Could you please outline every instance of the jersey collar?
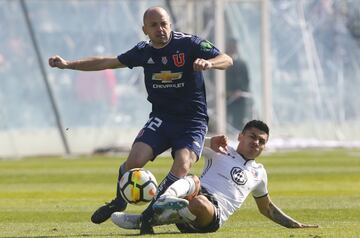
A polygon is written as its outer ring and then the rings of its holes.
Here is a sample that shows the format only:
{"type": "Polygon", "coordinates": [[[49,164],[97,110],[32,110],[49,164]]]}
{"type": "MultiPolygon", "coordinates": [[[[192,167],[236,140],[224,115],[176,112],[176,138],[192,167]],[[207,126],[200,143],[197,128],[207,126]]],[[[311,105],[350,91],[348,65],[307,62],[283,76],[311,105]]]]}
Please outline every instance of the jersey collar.
{"type": "Polygon", "coordinates": [[[247,159],[243,154],[239,153],[240,155],[245,161],[244,165],[246,165],[249,161],[249,164],[253,164],[251,163],[256,160],[252,159],[247,159]]]}

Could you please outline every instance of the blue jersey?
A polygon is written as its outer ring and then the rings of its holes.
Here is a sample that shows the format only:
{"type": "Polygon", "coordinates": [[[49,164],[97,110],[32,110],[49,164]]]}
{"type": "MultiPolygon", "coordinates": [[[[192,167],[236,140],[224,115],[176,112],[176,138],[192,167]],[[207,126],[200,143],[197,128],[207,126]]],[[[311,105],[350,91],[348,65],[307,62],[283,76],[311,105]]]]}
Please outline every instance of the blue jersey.
{"type": "Polygon", "coordinates": [[[152,47],[151,43],[143,41],[139,43],[133,48],[125,53],[118,56],[120,62],[130,68],[140,66],[144,68],[145,79],[145,83],[148,95],[148,100],[152,105],[152,111],[150,116],[158,116],[172,120],[182,120],[186,121],[191,120],[208,120],[206,98],[204,79],[201,71],[194,71],[193,66],[193,62],[198,58],[208,59],[213,58],[220,54],[219,50],[207,41],[193,35],[172,31],[171,38],[168,44],[162,48],[158,49],[152,47]]]}

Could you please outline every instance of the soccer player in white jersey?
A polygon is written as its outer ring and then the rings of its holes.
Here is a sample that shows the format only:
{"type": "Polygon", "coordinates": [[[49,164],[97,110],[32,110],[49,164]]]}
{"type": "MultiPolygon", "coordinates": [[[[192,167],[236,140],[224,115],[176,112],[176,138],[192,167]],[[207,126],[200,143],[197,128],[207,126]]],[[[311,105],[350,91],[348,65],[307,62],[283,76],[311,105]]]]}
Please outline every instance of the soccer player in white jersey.
{"type": "MultiPolygon", "coordinates": [[[[157,201],[153,206],[157,214],[154,220],[155,225],[175,223],[180,231],[184,233],[198,232],[201,233],[217,231],[232,214],[239,209],[249,194],[254,197],[259,210],[264,216],[281,225],[288,228],[316,228],[318,225],[303,224],[288,216],[277,207],[272,202],[268,193],[267,184],[267,176],[266,171],[262,164],[257,163],[255,159],[260,155],[264,148],[269,136],[269,128],[264,122],[257,120],[252,120],[246,124],[238,137],[239,144],[236,149],[227,146],[227,138],[224,136],[216,136],[206,140],[205,146],[213,149],[204,151],[206,161],[204,169],[200,179],[196,175],[188,176],[173,183],[157,201]]],[[[126,229],[139,229],[139,215],[127,214],[121,212],[117,212],[112,215],[112,221],[117,225],[126,229]]]]}

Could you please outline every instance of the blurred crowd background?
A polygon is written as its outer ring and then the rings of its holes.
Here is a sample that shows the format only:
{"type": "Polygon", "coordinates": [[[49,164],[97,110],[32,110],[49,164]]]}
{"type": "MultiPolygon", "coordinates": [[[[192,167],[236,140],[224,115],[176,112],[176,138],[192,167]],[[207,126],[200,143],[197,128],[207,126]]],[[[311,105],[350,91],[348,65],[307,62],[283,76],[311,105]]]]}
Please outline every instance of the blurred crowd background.
{"type": "Polygon", "coordinates": [[[196,34],[217,44],[218,34],[215,4],[222,4],[221,18],[224,23],[221,50],[230,54],[236,59],[236,64],[225,76],[226,92],[223,96],[226,110],[226,122],[218,122],[216,102],[218,98],[216,76],[212,71],[205,72],[210,120],[209,134],[215,134],[219,123],[225,123],[227,135],[235,137],[246,121],[253,118],[264,119],[271,125],[271,138],[269,146],[273,148],[287,148],[347,146],[360,146],[360,1],[352,0],[181,0],[174,1],[143,0],[0,0],[0,157],[14,157],[34,155],[90,153],[106,148],[128,148],[138,131],[146,121],[150,110],[150,105],[146,100],[142,69],[130,70],[126,69],[97,72],[84,72],[54,69],[47,66],[47,59],[56,53],[67,59],[76,59],[92,55],[117,55],[131,48],[138,42],[146,39],[141,29],[143,11],[150,6],[158,5],[170,9],[175,30],[196,34]],[[269,53],[263,56],[264,46],[269,45],[269,53]],[[264,64],[271,70],[264,76],[264,64]],[[269,38],[264,38],[265,33],[269,34],[269,38]]]}

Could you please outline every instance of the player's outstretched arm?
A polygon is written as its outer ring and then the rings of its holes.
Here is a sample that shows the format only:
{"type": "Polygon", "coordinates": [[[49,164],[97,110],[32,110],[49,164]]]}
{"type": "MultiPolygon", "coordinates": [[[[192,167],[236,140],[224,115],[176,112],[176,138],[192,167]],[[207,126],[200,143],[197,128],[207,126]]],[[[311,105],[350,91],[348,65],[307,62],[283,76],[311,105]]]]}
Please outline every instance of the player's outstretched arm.
{"type": "Polygon", "coordinates": [[[196,71],[200,71],[210,69],[219,69],[224,70],[233,65],[233,61],[231,57],[224,53],[221,54],[213,58],[207,60],[200,58],[198,58],[194,61],[193,66],[194,70],[196,71]]]}
{"type": "Polygon", "coordinates": [[[120,63],[117,57],[101,57],[99,56],[86,58],[74,61],[68,61],[57,55],[56,55],[49,58],[49,65],[52,67],[56,67],[62,69],[69,69],[85,71],[96,71],[108,69],[121,68],[126,66],[121,63],[120,63]]]}
{"type": "Polygon", "coordinates": [[[262,214],[270,219],[275,222],[285,227],[290,228],[315,228],[320,227],[317,225],[303,224],[295,220],[287,215],[272,203],[268,195],[264,197],[258,198],[255,199],[259,210],[262,214]]]}

